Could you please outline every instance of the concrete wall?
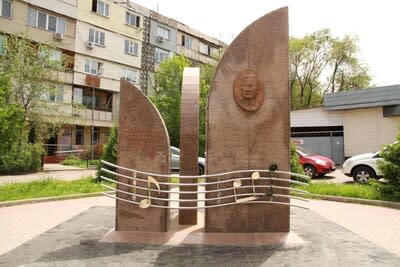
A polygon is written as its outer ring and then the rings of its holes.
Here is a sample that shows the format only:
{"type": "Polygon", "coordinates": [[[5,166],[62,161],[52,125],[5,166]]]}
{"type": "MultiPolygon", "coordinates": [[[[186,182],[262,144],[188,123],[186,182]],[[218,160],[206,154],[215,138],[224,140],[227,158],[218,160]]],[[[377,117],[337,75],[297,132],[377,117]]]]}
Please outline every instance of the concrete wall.
{"type": "MultiPolygon", "coordinates": [[[[43,11],[48,14],[57,16],[62,18],[66,20],[66,32],[64,35],[64,39],[60,41],[54,39],[54,32],[49,31],[30,26],[28,24],[28,16],[27,18],[29,4],[21,1],[15,0],[12,3],[12,15],[11,19],[0,17],[0,28],[4,31],[11,34],[25,34],[31,39],[38,42],[44,43],[48,43],[53,44],[60,48],[73,51],[75,46],[75,36],[76,20],[69,17],[64,16],[60,14],[52,12],[46,9],[40,8],[33,6],[32,7],[43,11]]],[[[55,5],[59,4],[61,6],[63,5],[61,0],[50,1],[55,5]]]]}
{"type": "Polygon", "coordinates": [[[300,110],[291,111],[290,116],[291,127],[313,127],[334,126],[343,126],[343,111],[326,111],[321,107],[316,108],[312,108],[300,110]]]}
{"type": "Polygon", "coordinates": [[[383,111],[381,106],[377,108],[360,109],[350,110],[346,110],[343,117],[344,127],[345,156],[348,157],[363,153],[372,152],[376,151],[382,148],[383,145],[394,142],[399,132],[400,117],[383,117],[383,111]]]}
{"type": "Polygon", "coordinates": [[[78,20],[86,22],[95,25],[104,29],[108,29],[126,36],[140,40],[142,40],[142,34],[143,16],[131,9],[129,11],[141,17],[140,22],[140,27],[136,28],[129,25],[125,24],[125,15],[128,7],[121,6],[116,4],[112,1],[108,0],[102,0],[109,5],[109,16],[107,17],[100,15],[95,12],[92,12],[92,0],[78,0],[78,20]]]}
{"type": "MultiPolygon", "coordinates": [[[[76,51],[78,53],[87,55],[99,58],[103,61],[111,61],[116,63],[120,63],[127,66],[134,67],[139,69],[141,65],[141,49],[142,43],[139,39],[132,38],[110,31],[97,27],[85,22],[78,21],[77,24],[76,51]],[[105,46],[94,45],[94,48],[87,48],[87,42],[89,38],[89,29],[92,29],[104,32],[105,34],[105,46]],[[126,54],[124,50],[125,44],[125,40],[129,40],[137,42],[139,44],[137,56],[128,54],[126,54]]],[[[119,73],[115,78],[119,79],[120,75],[119,73]]]]}
{"type": "Polygon", "coordinates": [[[153,20],[151,20],[150,25],[150,44],[154,45],[155,46],[175,53],[177,48],[177,30],[164,24],[158,22],[153,20]],[[169,40],[165,40],[162,42],[157,41],[157,31],[158,27],[161,27],[169,30],[170,32],[169,40]]]}
{"type": "MultiPolygon", "coordinates": [[[[82,85],[86,86],[86,81],[85,81],[87,73],[84,72],[85,62],[86,59],[90,59],[97,60],[103,63],[103,71],[101,75],[100,88],[106,90],[115,92],[119,92],[120,83],[120,79],[122,74],[122,69],[126,67],[127,69],[132,67],[100,59],[79,54],[75,54],[74,77],[74,84],[82,85]]],[[[134,85],[140,88],[140,84],[138,83],[134,85]]],[[[140,71],[136,69],[138,72],[140,78],[140,71]]]]}
{"type": "Polygon", "coordinates": [[[75,19],[77,18],[77,0],[51,0],[53,1],[45,0],[23,0],[23,2],[25,2],[35,6],[41,7],[45,9],[51,10],[58,13],[72,18],[75,19]]]}

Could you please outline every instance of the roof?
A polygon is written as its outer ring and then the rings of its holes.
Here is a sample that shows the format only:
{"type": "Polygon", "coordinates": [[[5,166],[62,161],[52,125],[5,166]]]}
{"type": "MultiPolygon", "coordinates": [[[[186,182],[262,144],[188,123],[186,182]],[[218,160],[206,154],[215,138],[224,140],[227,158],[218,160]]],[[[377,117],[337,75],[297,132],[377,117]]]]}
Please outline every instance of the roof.
{"type": "Polygon", "coordinates": [[[395,85],[378,87],[363,89],[327,94],[324,97],[324,110],[342,110],[364,108],[378,107],[400,105],[400,84],[395,85]]]}

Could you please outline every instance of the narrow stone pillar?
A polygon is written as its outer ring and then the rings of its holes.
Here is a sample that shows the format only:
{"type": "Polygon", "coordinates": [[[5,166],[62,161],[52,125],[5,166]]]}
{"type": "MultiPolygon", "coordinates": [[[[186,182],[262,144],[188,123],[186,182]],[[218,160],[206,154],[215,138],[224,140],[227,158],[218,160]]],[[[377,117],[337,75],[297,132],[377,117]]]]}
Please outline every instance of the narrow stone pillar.
{"type": "MultiPolygon", "coordinates": [[[[180,175],[198,175],[199,171],[198,164],[199,142],[199,76],[200,72],[199,68],[184,68],[183,78],[181,102],[180,138],[180,175]]],[[[179,224],[193,225],[197,224],[197,210],[179,210],[179,224]]],[[[197,194],[184,194],[180,193],[180,199],[197,199],[197,194]]],[[[180,192],[197,190],[197,186],[180,186],[180,192]]],[[[197,202],[180,202],[181,207],[197,206],[197,202]]],[[[181,183],[190,182],[197,182],[196,179],[186,179],[180,181],[181,183]]]]}

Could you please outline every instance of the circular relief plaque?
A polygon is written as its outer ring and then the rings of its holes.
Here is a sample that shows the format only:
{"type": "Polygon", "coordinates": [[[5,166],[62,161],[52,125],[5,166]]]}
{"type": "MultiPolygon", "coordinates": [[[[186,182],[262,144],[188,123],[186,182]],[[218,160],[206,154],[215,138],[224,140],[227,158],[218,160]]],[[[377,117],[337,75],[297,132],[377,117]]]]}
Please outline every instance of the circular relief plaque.
{"type": "Polygon", "coordinates": [[[246,111],[253,112],[259,109],[263,103],[264,99],[264,85],[263,81],[259,77],[256,71],[248,69],[239,73],[236,77],[233,84],[233,92],[235,101],[238,106],[242,109],[246,111]]]}

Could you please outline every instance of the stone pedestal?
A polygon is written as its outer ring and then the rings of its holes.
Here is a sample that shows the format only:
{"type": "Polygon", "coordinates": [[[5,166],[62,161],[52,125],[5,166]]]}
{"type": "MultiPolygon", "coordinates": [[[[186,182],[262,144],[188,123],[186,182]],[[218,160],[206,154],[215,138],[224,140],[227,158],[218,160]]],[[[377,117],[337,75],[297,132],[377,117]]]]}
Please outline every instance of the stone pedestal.
{"type": "MultiPolygon", "coordinates": [[[[289,171],[289,135],[290,131],[289,108],[289,92],[288,83],[289,79],[288,52],[288,11],[286,7],[268,14],[256,21],[244,30],[232,43],[222,58],[215,75],[208,101],[207,126],[207,174],[246,169],[267,169],[273,164],[278,165],[278,170],[289,171]]],[[[289,207],[284,205],[266,204],[253,204],[249,203],[206,209],[205,232],[289,232],[289,207]]],[[[214,181],[228,179],[233,177],[221,177],[217,178],[209,178],[208,181],[214,181]]],[[[287,198],[274,197],[274,201],[289,202],[287,198]]],[[[232,190],[222,192],[220,196],[233,195],[232,190]]],[[[231,198],[220,200],[220,204],[235,201],[231,198]]],[[[213,191],[218,188],[215,184],[206,188],[213,191]]],[[[218,197],[218,193],[208,193],[207,197],[218,197]]],[[[288,194],[286,190],[276,190],[275,193],[288,194]]],[[[223,184],[219,188],[232,187],[232,184],[223,184]]],[[[218,201],[208,201],[207,205],[218,204],[218,201]]],[[[257,185],[263,181],[256,181],[257,185]]]]}
{"type": "MultiPolygon", "coordinates": [[[[170,174],[170,156],[169,139],[167,131],[163,121],[159,113],[152,103],[143,92],[127,81],[121,80],[120,93],[120,108],[118,146],[118,165],[124,167],[152,173],[166,174],[170,174]]],[[[116,207],[116,231],[142,231],[163,232],[167,231],[169,215],[168,209],[151,207],[143,208],[123,201],[117,200],[116,207]]],[[[135,189],[122,185],[118,185],[117,189],[141,195],[141,196],[131,196],[124,193],[118,192],[117,197],[132,201],[139,202],[144,199],[149,198],[147,189],[135,189]]],[[[136,181],[122,177],[118,177],[118,181],[127,184],[135,184],[141,187],[148,188],[147,182],[136,181]]],[[[121,174],[142,179],[147,180],[147,176],[121,170],[121,174]]],[[[168,198],[168,193],[163,193],[151,192],[152,197],[168,198]]],[[[168,206],[168,202],[159,200],[151,200],[152,204],[164,206],[168,206]]],[[[162,178],[154,177],[160,182],[167,182],[168,178],[162,178]]],[[[168,190],[168,186],[161,185],[161,190],[168,190]]],[[[151,185],[151,188],[156,189],[155,185],[151,185]]]]}

